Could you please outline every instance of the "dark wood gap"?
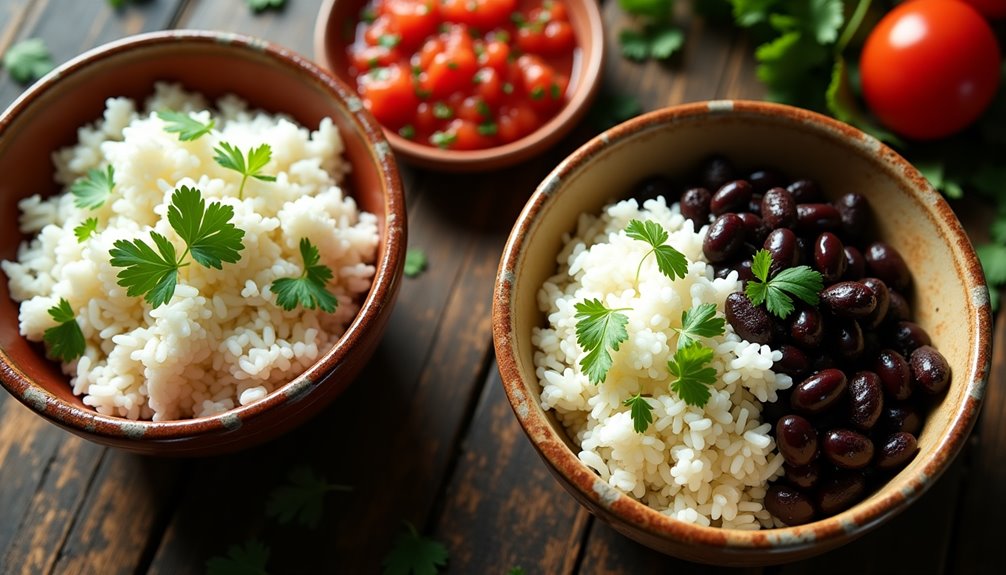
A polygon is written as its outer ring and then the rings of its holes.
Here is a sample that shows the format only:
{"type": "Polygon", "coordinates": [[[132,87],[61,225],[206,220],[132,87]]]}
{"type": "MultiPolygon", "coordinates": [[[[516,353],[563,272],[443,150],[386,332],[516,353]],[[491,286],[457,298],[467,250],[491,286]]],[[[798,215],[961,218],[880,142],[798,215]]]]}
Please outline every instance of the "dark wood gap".
{"type": "Polygon", "coordinates": [[[103,448],[98,458],[98,461],[94,468],[94,472],[89,476],[85,485],[81,492],[81,495],[78,506],[68,526],[63,535],[62,539],[50,565],[48,573],[50,574],[54,573],[59,561],[63,556],[66,544],[74,530],[80,519],[80,514],[86,505],[87,500],[96,479],[99,475],[99,471],[103,463],[110,448],[103,448]]]}
{"type": "Polygon", "coordinates": [[[579,573],[587,554],[588,543],[592,532],[597,521],[596,517],[584,508],[579,513],[587,515],[580,537],[576,557],[571,570],[567,575],[573,575],[579,573]]]}

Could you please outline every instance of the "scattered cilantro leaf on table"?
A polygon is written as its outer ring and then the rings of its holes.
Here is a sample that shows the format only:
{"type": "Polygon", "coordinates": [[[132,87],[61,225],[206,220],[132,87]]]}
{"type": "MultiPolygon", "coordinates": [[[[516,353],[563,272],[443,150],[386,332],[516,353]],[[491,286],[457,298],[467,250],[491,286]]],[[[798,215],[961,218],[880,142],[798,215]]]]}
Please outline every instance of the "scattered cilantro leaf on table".
{"type": "Polygon", "coordinates": [[[276,9],[282,8],[285,4],[287,0],[247,0],[247,3],[252,10],[257,13],[271,8],[276,9]]]}
{"type": "Polygon", "coordinates": [[[78,243],[82,243],[88,239],[97,229],[98,222],[97,218],[92,217],[87,219],[74,228],[73,232],[77,239],[78,243]]]}
{"type": "Polygon", "coordinates": [[[217,154],[214,159],[220,166],[240,173],[242,177],[238,195],[239,199],[243,199],[243,192],[246,181],[250,177],[263,181],[271,182],[275,181],[276,177],[262,173],[262,169],[271,161],[271,147],[267,144],[263,144],[256,148],[248,149],[247,159],[238,147],[222,141],[213,151],[217,154]]]}
{"type": "Polygon", "coordinates": [[[620,312],[629,308],[609,309],[598,299],[592,299],[575,304],[576,333],[578,344],[587,354],[579,364],[593,385],[603,383],[612,364],[612,359],[608,350],[617,351],[621,343],[629,339],[626,327],[629,318],[620,312]]]}
{"type": "Polygon", "coordinates": [[[412,524],[405,522],[405,528],[396,538],[391,552],[383,559],[383,575],[436,575],[442,567],[447,566],[448,554],[446,547],[440,542],[420,535],[412,524]]]}
{"type": "Polygon", "coordinates": [[[674,0],[618,0],[619,6],[627,13],[637,16],[647,17],[654,20],[662,20],[668,18],[673,8],[674,0]]]}
{"type": "Polygon", "coordinates": [[[249,540],[240,545],[233,545],[229,547],[226,556],[213,556],[206,563],[206,575],[269,575],[266,566],[271,550],[261,542],[254,540],[249,540]]]}
{"type": "Polygon", "coordinates": [[[685,347],[696,341],[698,337],[715,337],[724,333],[725,319],[716,317],[716,305],[711,303],[705,303],[682,312],[682,328],[674,328],[679,334],[677,349],[685,347]]]}
{"type": "Polygon", "coordinates": [[[71,187],[71,192],[74,197],[75,206],[82,209],[95,209],[103,205],[114,188],[114,168],[109,164],[105,171],[95,168],[89,170],[85,176],[76,180],[71,187]]]}
{"type": "Polygon", "coordinates": [[[748,282],[744,291],[754,305],[765,303],[767,310],[784,320],[794,308],[791,295],[811,305],[817,305],[819,301],[819,293],[823,287],[822,274],[805,265],[784,269],[769,280],[771,257],[767,250],[761,249],[754,256],[751,270],[756,279],[748,282]]]}
{"type": "Polygon", "coordinates": [[[516,567],[513,567],[509,570],[507,575],[525,575],[525,571],[522,567],[518,566],[514,566],[516,567]]]}
{"type": "Polygon", "coordinates": [[[645,432],[653,420],[653,408],[639,392],[637,394],[623,401],[623,405],[630,407],[630,416],[633,422],[633,428],[636,433],[641,433],[645,432]]]}
{"type": "Polygon", "coordinates": [[[271,285],[271,290],[276,296],[277,304],[288,311],[299,305],[307,309],[314,309],[319,308],[324,311],[330,313],[334,312],[338,305],[338,299],[326,289],[326,285],[334,276],[332,270],[324,265],[319,265],[320,257],[318,250],[307,238],[302,238],[299,247],[302,259],[304,263],[304,269],[299,277],[293,278],[278,278],[271,285]]]}
{"type": "Polygon", "coordinates": [[[687,261],[684,255],[673,247],[664,244],[670,235],[659,224],[651,220],[644,221],[636,220],[631,220],[625,229],[627,237],[648,243],[652,248],[643,258],[640,262],[635,276],[637,284],[643,262],[652,254],[655,256],[658,268],[661,273],[672,280],[676,277],[684,278],[687,273],[687,261]]]}
{"type": "Polygon", "coordinates": [[[14,80],[21,84],[27,84],[40,78],[53,69],[54,65],[47,47],[41,38],[30,38],[10,46],[3,56],[3,66],[14,80]]]}
{"type": "Polygon", "coordinates": [[[324,498],[327,493],[334,491],[351,491],[350,487],[342,485],[332,484],[309,467],[301,466],[291,470],[288,476],[288,483],[275,488],[270,494],[266,509],[266,516],[276,518],[280,524],[287,524],[295,520],[299,524],[312,528],[317,527],[324,509],[324,498]]]}
{"type": "Polygon", "coordinates": [[[43,334],[43,340],[52,356],[64,362],[69,362],[83,355],[86,345],[82,330],[77,322],[75,314],[67,300],[61,298],[58,304],[48,309],[48,314],[59,324],[45,330],[43,334]]]}
{"type": "Polygon", "coordinates": [[[677,350],[672,360],[668,361],[668,371],[676,378],[670,385],[670,389],[689,405],[704,407],[711,395],[709,387],[715,383],[717,374],[714,368],[705,366],[713,360],[713,350],[696,341],[689,345],[677,350]]]}
{"type": "Polygon", "coordinates": [[[426,269],[428,263],[428,259],[424,250],[417,248],[410,248],[406,251],[404,266],[404,274],[408,277],[412,278],[417,276],[426,269]]]}
{"type": "Polygon", "coordinates": [[[157,111],[157,115],[165,124],[164,131],[171,133],[178,133],[178,137],[180,141],[193,141],[210,132],[215,127],[215,121],[211,119],[209,123],[205,124],[195,119],[185,112],[178,112],[169,110],[157,111]]]}
{"type": "Polygon", "coordinates": [[[684,45],[684,34],[681,29],[668,25],[652,25],[644,27],[640,30],[626,28],[619,31],[619,43],[623,57],[638,61],[644,61],[650,58],[661,60],[669,58],[684,45]]]}

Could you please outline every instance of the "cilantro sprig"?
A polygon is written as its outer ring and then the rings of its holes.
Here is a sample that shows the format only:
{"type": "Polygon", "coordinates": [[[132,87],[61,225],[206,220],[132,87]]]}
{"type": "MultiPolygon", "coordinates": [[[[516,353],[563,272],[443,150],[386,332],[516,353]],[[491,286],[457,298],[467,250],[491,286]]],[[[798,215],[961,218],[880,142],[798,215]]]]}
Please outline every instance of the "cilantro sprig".
{"type": "Polygon", "coordinates": [[[213,158],[220,166],[240,173],[242,177],[238,194],[238,199],[243,199],[243,193],[246,182],[249,177],[262,181],[272,182],[276,180],[275,176],[264,174],[261,170],[270,162],[272,154],[271,146],[263,144],[256,148],[250,148],[246,156],[238,147],[226,142],[222,142],[213,150],[217,155],[213,158]]]}
{"type": "Polygon", "coordinates": [[[785,319],[794,309],[792,297],[796,297],[810,305],[817,305],[819,301],[819,293],[823,287],[823,279],[821,274],[805,265],[784,269],[770,279],[771,254],[766,250],[761,248],[754,256],[751,270],[756,279],[748,282],[744,291],[754,305],[765,304],[768,311],[780,318],[785,319]]]}
{"type": "Polygon", "coordinates": [[[608,350],[617,351],[621,343],[628,339],[627,329],[628,316],[620,312],[630,308],[608,309],[598,298],[575,303],[576,334],[578,343],[583,350],[589,352],[581,359],[580,366],[594,385],[603,383],[612,364],[612,358],[608,350]]]}
{"type": "Polygon", "coordinates": [[[678,395],[688,405],[704,407],[711,395],[709,387],[716,382],[717,373],[715,369],[706,365],[713,360],[713,350],[698,342],[694,342],[684,347],[678,349],[672,359],[668,361],[667,367],[672,376],[676,378],[670,385],[670,389],[678,395]]]}
{"type": "Polygon", "coordinates": [[[105,171],[95,168],[89,170],[85,176],[76,180],[71,187],[71,193],[74,197],[75,206],[82,209],[96,209],[103,205],[112,192],[115,186],[114,175],[114,168],[109,164],[105,171]]]}
{"type": "Polygon", "coordinates": [[[232,224],[233,207],[214,202],[207,205],[198,189],[182,186],[174,191],[168,211],[168,221],[172,228],[185,243],[185,251],[177,258],[174,246],[166,237],[156,232],[150,232],[154,247],[141,240],[117,240],[110,251],[112,266],[125,268],[117,274],[119,285],[127,288],[127,295],[132,297],[142,295],[155,309],[170,300],[176,288],[179,270],[190,263],[185,261],[188,256],[204,267],[222,270],[222,263],[236,263],[240,258],[240,251],[244,249],[242,241],[245,232],[232,224]]]}
{"type": "Polygon", "coordinates": [[[651,254],[655,256],[658,268],[661,273],[672,280],[676,277],[684,278],[687,273],[687,261],[684,255],[670,245],[664,245],[670,235],[657,223],[650,220],[645,221],[631,220],[625,230],[628,237],[648,243],[652,248],[640,261],[634,281],[638,284],[641,269],[644,262],[651,254]]]}
{"type": "Polygon", "coordinates": [[[405,528],[396,538],[392,550],[384,559],[382,574],[387,575],[434,575],[447,564],[448,552],[445,546],[440,542],[430,538],[421,536],[413,525],[406,521],[405,528]]]}
{"type": "Polygon", "coordinates": [[[27,84],[40,78],[53,69],[54,65],[50,54],[42,38],[30,38],[11,45],[3,55],[2,61],[3,67],[7,69],[11,77],[20,84],[27,84]]]}
{"type": "Polygon", "coordinates": [[[348,486],[330,483],[307,465],[293,468],[288,475],[288,483],[278,487],[271,492],[266,508],[266,515],[277,519],[280,524],[287,524],[295,520],[299,524],[312,528],[316,528],[323,514],[325,494],[335,491],[352,491],[348,486]]]}
{"type": "Polygon", "coordinates": [[[77,239],[78,243],[82,243],[97,231],[98,222],[97,218],[91,217],[85,220],[73,229],[73,233],[77,239]]]}
{"type": "Polygon", "coordinates": [[[406,253],[403,271],[406,277],[413,278],[421,274],[426,268],[428,264],[428,258],[424,250],[417,248],[409,248],[406,253]]]}
{"type": "Polygon", "coordinates": [[[725,323],[724,318],[716,317],[716,304],[706,303],[681,312],[682,328],[674,328],[679,334],[677,349],[681,349],[689,345],[700,337],[708,338],[723,335],[725,323]]]}
{"type": "Polygon", "coordinates": [[[63,362],[69,362],[83,355],[86,345],[84,336],[69,302],[61,298],[58,304],[48,309],[48,313],[59,325],[46,329],[43,334],[43,340],[46,344],[51,355],[63,362]]]}
{"type": "Polygon", "coordinates": [[[157,115],[165,124],[164,131],[171,133],[177,133],[179,141],[193,141],[210,132],[215,126],[215,121],[211,119],[208,123],[202,123],[192,117],[187,113],[168,110],[157,111],[157,115]]]}
{"type": "Polygon", "coordinates": [[[319,308],[328,313],[334,312],[338,304],[337,298],[326,289],[326,285],[334,276],[332,270],[326,266],[317,264],[320,260],[318,249],[306,238],[302,238],[299,247],[302,259],[304,263],[304,269],[300,276],[293,278],[278,278],[271,285],[271,290],[276,296],[277,304],[288,311],[299,305],[307,309],[314,309],[319,308]]]}
{"type": "Polygon", "coordinates": [[[619,42],[623,56],[636,61],[644,61],[650,58],[661,60],[668,59],[684,45],[684,32],[672,24],[673,0],[619,0],[620,7],[637,20],[635,27],[622,29],[619,33],[619,42]]]}
{"type": "Polygon", "coordinates": [[[623,405],[630,407],[630,416],[633,422],[633,428],[636,433],[642,433],[646,431],[653,420],[653,406],[648,403],[646,398],[642,397],[641,392],[623,401],[623,405]]]}
{"type": "Polygon", "coordinates": [[[206,575],[268,575],[267,565],[271,549],[264,544],[254,539],[247,541],[240,545],[233,545],[229,547],[226,556],[213,556],[206,563],[206,575]]]}

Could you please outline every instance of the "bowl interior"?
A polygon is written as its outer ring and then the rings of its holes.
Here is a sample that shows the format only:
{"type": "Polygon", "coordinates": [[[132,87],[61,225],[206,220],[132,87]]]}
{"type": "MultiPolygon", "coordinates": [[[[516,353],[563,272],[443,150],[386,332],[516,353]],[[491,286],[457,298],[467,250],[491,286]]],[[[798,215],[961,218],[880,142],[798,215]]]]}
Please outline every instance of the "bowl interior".
{"type": "MultiPolygon", "coordinates": [[[[793,178],[814,178],[831,199],[850,191],[866,195],[872,207],[876,223],[875,237],[893,245],[903,254],[913,273],[912,306],[917,322],[925,328],[953,368],[953,386],[931,414],[919,439],[921,453],[877,494],[838,517],[860,525],[877,518],[875,510],[865,514],[862,509],[886,501],[901,500],[926,487],[956,453],[976,414],[988,357],[989,315],[984,280],[972,250],[949,207],[908,165],[874,140],[832,122],[823,127],[809,113],[771,105],[736,102],[698,105],[660,111],[609,131],[570,157],[547,178],[528,204],[510,240],[501,268],[502,283],[511,282],[508,300],[497,300],[496,306],[509,306],[509,325],[497,326],[497,348],[503,340],[500,367],[519,418],[546,460],[590,499],[600,503],[602,498],[590,491],[593,474],[575,458],[576,449],[550,411],[547,415],[540,408],[540,388],[533,363],[532,328],[546,324],[535,297],[542,283],[555,272],[563,234],[574,232],[579,213],[598,213],[605,204],[626,197],[634,184],[647,175],[666,174],[683,186],[703,158],[714,153],[725,154],[740,170],[774,166],[793,178]],[[523,412],[515,390],[534,398],[523,412]]],[[[679,531],[682,525],[621,496],[621,503],[603,507],[628,510],[617,522],[632,514],[650,535],[679,531]]],[[[758,536],[731,530],[723,540],[724,530],[688,527],[689,537],[703,531],[718,545],[762,546],[758,536]]],[[[835,520],[831,519],[786,531],[807,532],[835,520]]]]}

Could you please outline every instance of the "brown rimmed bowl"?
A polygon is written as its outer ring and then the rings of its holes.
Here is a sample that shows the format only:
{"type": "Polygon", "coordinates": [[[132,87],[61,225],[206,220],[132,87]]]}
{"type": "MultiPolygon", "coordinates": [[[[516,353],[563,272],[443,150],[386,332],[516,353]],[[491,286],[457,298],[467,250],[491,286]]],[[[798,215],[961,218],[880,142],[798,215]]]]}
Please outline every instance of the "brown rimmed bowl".
{"type": "Polygon", "coordinates": [[[211,417],[163,422],[136,421],[100,415],[72,394],[68,379],[56,363],[47,360],[42,349],[18,335],[18,305],[9,296],[6,274],[0,274],[0,381],[7,391],[39,415],[72,432],[96,442],[147,454],[204,455],[242,449],[276,436],[309,419],[345,390],[376,349],[393,307],[400,285],[406,242],[406,216],[404,198],[394,156],[376,120],[351,104],[355,93],[300,54],[262,40],[228,33],[197,31],[171,31],[134,36],[99,47],[64,64],[32,86],[0,116],[0,204],[4,226],[0,227],[0,259],[14,259],[24,236],[17,231],[18,201],[37,192],[46,195],[58,193],[51,156],[55,150],[77,142],[77,128],[100,117],[107,97],[144,98],[153,93],[155,81],[174,81],[213,100],[229,92],[240,96],[252,106],[290,116],[306,127],[316,127],[324,116],[331,117],[340,131],[352,169],[345,184],[361,208],[378,216],[380,235],[374,280],[358,314],[339,341],[310,368],[258,402],[211,417]]]}
{"type": "MultiPolygon", "coordinates": [[[[385,130],[385,134],[393,149],[409,162],[418,166],[452,172],[467,172],[493,170],[513,165],[540,154],[555,144],[573,129],[584,116],[600,87],[605,47],[601,15],[596,0],[565,0],[580,54],[574,61],[566,103],[559,113],[532,133],[516,141],[484,150],[464,151],[447,150],[417,143],[402,137],[392,130],[385,130]]],[[[317,18],[314,36],[314,54],[316,60],[350,86],[356,86],[356,81],[350,76],[346,48],[351,43],[360,12],[369,0],[324,0],[317,18]]]]}
{"type": "Polygon", "coordinates": [[[989,369],[991,313],[983,271],[968,238],[946,202],[909,163],[875,139],[835,120],[804,110],[767,103],[740,101],[711,101],[664,109],[641,116],[602,133],[564,160],[537,188],[519,217],[504,249],[494,290],[493,334],[498,364],[506,394],[523,429],[555,477],[587,509],[625,535],[656,550],[688,560],[723,565],[761,565],[783,563],[819,554],[860,537],[906,508],[937,480],[964,444],[978,414],[989,369]],[[533,364],[532,327],[546,325],[535,297],[543,282],[554,273],[563,234],[574,232],[579,213],[599,213],[604,205],[628,195],[640,178],[661,172],[679,181],[712,153],[723,154],[741,168],[773,166],[794,177],[815,179],[832,198],[851,190],[867,195],[875,215],[877,236],[899,250],[914,273],[913,306],[916,322],[926,329],[953,369],[952,387],[930,414],[919,438],[920,451],[913,461],[880,489],[842,513],[801,526],[752,532],[696,526],[673,519],[610,487],[576,457],[578,450],[551,412],[545,414],[540,405],[540,387],[533,364]]]}

